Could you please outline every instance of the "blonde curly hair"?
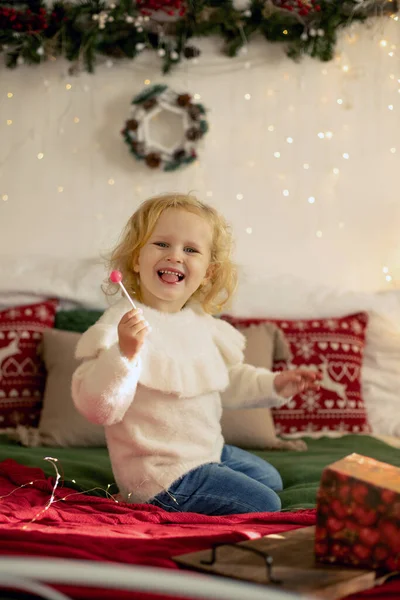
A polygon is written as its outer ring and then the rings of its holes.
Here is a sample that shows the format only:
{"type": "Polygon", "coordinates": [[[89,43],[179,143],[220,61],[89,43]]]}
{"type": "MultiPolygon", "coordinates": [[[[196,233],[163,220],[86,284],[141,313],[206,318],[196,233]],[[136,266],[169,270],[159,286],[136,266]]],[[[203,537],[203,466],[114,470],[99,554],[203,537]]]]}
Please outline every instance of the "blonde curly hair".
{"type": "MultiPolygon", "coordinates": [[[[140,251],[150,237],[159,218],[164,211],[170,208],[186,210],[205,218],[213,230],[210,264],[210,276],[206,284],[199,287],[190,299],[199,302],[206,313],[213,314],[219,313],[231,298],[237,286],[237,270],[231,259],[233,244],[231,229],[221,214],[214,208],[200,201],[194,195],[167,193],[162,195],[158,195],[143,202],[130,218],[123,231],[117,245],[107,259],[109,270],[119,270],[122,274],[124,284],[128,292],[133,295],[141,302],[140,279],[132,267],[137,263],[140,251]]],[[[107,282],[104,292],[108,295],[116,294],[120,289],[114,284],[107,282]]]]}

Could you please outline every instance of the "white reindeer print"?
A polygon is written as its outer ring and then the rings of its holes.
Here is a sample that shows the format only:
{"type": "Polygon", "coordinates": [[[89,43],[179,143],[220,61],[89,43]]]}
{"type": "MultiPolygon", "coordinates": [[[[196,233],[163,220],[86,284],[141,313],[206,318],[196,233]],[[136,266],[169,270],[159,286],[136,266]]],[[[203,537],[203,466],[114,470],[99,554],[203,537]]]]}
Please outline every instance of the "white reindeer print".
{"type": "Polygon", "coordinates": [[[329,372],[329,362],[324,359],[321,364],[320,369],[322,373],[323,377],[321,384],[322,387],[337,394],[341,398],[347,402],[347,392],[346,385],[340,383],[332,378],[329,372]]]}
{"type": "Polygon", "coordinates": [[[314,365],[309,365],[305,368],[316,371],[320,371],[322,374],[322,379],[320,382],[320,387],[333,392],[337,394],[341,399],[347,402],[346,385],[340,383],[331,377],[329,370],[329,361],[324,358],[322,358],[319,368],[314,365]]]}
{"type": "Polygon", "coordinates": [[[0,380],[2,376],[2,373],[1,366],[4,360],[10,356],[20,353],[21,351],[19,348],[19,336],[18,336],[12,340],[8,345],[2,348],[0,348],[0,380]]]}

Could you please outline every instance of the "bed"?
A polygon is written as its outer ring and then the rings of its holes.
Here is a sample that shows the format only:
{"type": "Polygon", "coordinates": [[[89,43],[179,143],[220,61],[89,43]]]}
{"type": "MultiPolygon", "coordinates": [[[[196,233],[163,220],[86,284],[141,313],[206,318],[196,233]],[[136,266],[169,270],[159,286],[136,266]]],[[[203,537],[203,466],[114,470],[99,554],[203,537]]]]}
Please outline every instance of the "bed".
{"type": "MultiPolygon", "coordinates": [[[[313,524],[315,519],[315,499],[321,473],[325,466],[355,451],[400,466],[400,451],[371,436],[348,435],[337,439],[325,438],[308,441],[309,447],[305,452],[289,451],[255,452],[279,468],[283,478],[282,513],[222,517],[206,517],[202,515],[167,513],[155,507],[142,505],[134,507],[110,498],[108,494],[116,492],[106,448],[26,448],[4,436],[0,437],[0,556],[46,557],[107,562],[112,561],[122,564],[157,567],[161,569],[176,569],[172,556],[211,547],[215,542],[236,542],[275,532],[313,524]],[[46,512],[42,512],[52,494],[55,482],[53,465],[45,457],[56,458],[59,472],[63,474],[55,493],[55,499],[46,512]],[[3,497],[11,493],[6,502],[3,497]]],[[[74,598],[114,598],[115,591],[104,588],[64,585],[56,587],[74,598]]],[[[400,587],[395,580],[378,591],[359,594],[354,598],[389,598],[400,592],[400,587]]],[[[128,592],[118,592],[120,598],[149,598],[148,594],[130,596],[128,592]]]]}
{"type": "MultiPolygon", "coordinates": [[[[324,438],[307,440],[308,449],[301,453],[294,451],[252,451],[257,455],[274,465],[282,475],[285,489],[280,494],[283,512],[315,508],[316,494],[323,468],[351,453],[356,452],[400,467],[400,450],[373,436],[348,435],[340,438],[324,438]]],[[[106,448],[55,448],[48,447],[26,448],[2,435],[0,439],[0,461],[11,459],[23,465],[40,469],[49,477],[54,477],[54,467],[43,459],[48,456],[57,458],[62,466],[64,485],[80,491],[91,490],[89,494],[98,497],[106,497],[104,490],[117,494],[116,486],[107,487],[114,482],[106,448]]]]}
{"type": "MultiPolygon", "coordinates": [[[[73,352],[78,336],[98,318],[103,309],[79,296],[76,288],[63,291],[71,306],[52,297],[49,290],[61,287],[54,280],[36,292],[33,297],[22,296],[16,285],[0,311],[0,417],[4,432],[0,436],[0,574],[2,559],[13,557],[74,560],[158,568],[178,571],[172,556],[209,547],[216,542],[235,542],[314,523],[316,496],[322,469],[354,451],[400,467],[400,412],[398,408],[400,381],[400,294],[393,290],[385,294],[346,294],[331,290],[306,290],[301,294],[283,287],[279,296],[276,285],[256,283],[253,292],[248,285],[246,298],[238,296],[229,314],[221,316],[243,331],[247,339],[246,360],[256,365],[276,369],[304,365],[323,371],[323,396],[298,398],[283,412],[257,409],[226,416],[224,433],[226,441],[248,449],[277,467],[284,481],[281,513],[216,517],[166,512],[152,506],[132,506],[120,501],[114,482],[102,431],[88,427],[72,410],[70,395],[70,376],[75,367],[73,352]],[[296,296],[296,307],[286,306],[282,299],[296,296]]],[[[65,581],[55,586],[73,598],[149,598],[148,594],[112,590],[104,586],[73,585],[65,581]]],[[[359,594],[353,598],[400,598],[400,585],[393,580],[382,588],[359,594]]]]}

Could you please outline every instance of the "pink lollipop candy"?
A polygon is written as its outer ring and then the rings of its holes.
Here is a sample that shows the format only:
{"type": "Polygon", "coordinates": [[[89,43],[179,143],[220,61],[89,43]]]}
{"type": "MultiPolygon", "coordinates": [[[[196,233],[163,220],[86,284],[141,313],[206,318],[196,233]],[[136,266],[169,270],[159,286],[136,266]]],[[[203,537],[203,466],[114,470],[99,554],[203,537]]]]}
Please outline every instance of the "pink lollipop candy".
{"type": "Polygon", "coordinates": [[[110,281],[114,283],[120,283],[122,280],[122,274],[120,271],[116,270],[115,270],[111,272],[110,277],[110,281]]]}
{"type": "Polygon", "coordinates": [[[136,309],[136,307],[122,282],[122,274],[119,270],[116,270],[112,271],[109,278],[111,282],[119,284],[122,290],[126,297],[129,301],[134,309],[136,309]]]}

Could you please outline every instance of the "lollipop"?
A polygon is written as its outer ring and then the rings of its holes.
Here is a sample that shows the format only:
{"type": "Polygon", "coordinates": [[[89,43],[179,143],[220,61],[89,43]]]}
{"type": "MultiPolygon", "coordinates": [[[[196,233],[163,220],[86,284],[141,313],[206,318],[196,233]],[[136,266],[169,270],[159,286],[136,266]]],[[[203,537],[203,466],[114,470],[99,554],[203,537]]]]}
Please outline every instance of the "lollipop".
{"type": "Polygon", "coordinates": [[[122,290],[126,297],[129,301],[134,309],[136,309],[135,305],[122,282],[122,275],[120,271],[116,270],[115,270],[111,272],[110,277],[109,277],[111,282],[119,284],[122,290]]]}

